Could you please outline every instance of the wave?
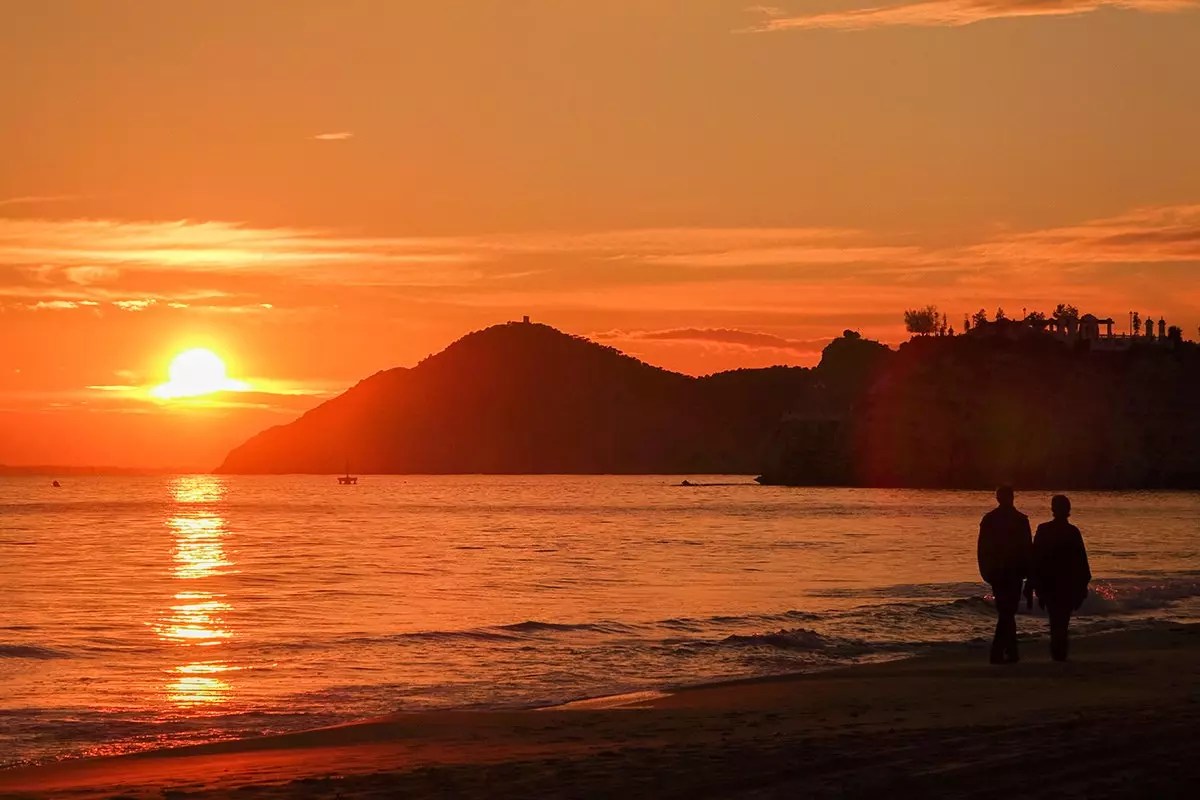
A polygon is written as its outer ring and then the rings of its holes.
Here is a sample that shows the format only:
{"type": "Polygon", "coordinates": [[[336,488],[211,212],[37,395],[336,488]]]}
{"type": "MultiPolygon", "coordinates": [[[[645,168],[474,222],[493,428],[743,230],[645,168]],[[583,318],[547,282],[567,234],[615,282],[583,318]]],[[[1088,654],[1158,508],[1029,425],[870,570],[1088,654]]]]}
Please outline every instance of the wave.
{"type": "MultiPolygon", "coordinates": [[[[1200,596],[1200,577],[1191,571],[1165,576],[1125,577],[1094,580],[1090,586],[1090,595],[1079,612],[1083,615],[1110,615],[1162,609],[1178,601],[1200,596]]],[[[933,615],[949,611],[992,611],[992,598],[985,583],[945,583],[941,584],[908,584],[862,589],[831,589],[817,593],[813,596],[843,599],[889,599],[915,601],[906,603],[864,604],[861,609],[885,609],[897,607],[919,607],[923,613],[933,615]],[[944,599],[940,605],[920,601],[944,599]]]]}
{"type": "Polygon", "coordinates": [[[788,650],[810,652],[826,650],[833,644],[833,640],[814,631],[802,628],[793,630],[780,630],[774,633],[743,635],[731,635],[722,640],[719,645],[742,647],[753,647],[762,646],[788,650]]]}
{"type": "Polygon", "coordinates": [[[870,659],[899,658],[935,650],[960,649],[966,646],[967,642],[955,641],[873,641],[824,635],[815,631],[801,628],[754,635],[732,635],[717,643],[716,647],[747,649],[765,649],[787,653],[820,656],[820,660],[832,665],[849,663],[870,659]]]}
{"type": "MultiPolygon", "coordinates": [[[[816,621],[825,618],[822,614],[792,610],[776,614],[727,615],[695,618],[672,618],[660,621],[640,623],[606,620],[578,623],[567,623],[533,620],[482,628],[460,630],[424,631],[395,634],[386,638],[391,641],[406,640],[467,639],[490,640],[520,640],[568,637],[574,634],[594,634],[612,636],[626,636],[652,640],[656,631],[710,632],[723,627],[742,627],[750,625],[793,624],[816,621]]],[[[354,640],[361,643],[370,640],[354,640]]]]}
{"type": "Polygon", "coordinates": [[[0,643],[0,659],[19,659],[42,660],[64,659],[71,658],[71,654],[48,647],[33,645],[14,645],[0,643]]]}
{"type": "MultiPolygon", "coordinates": [[[[639,622],[608,620],[573,622],[533,620],[475,628],[399,632],[388,635],[304,641],[275,645],[287,650],[334,649],[348,644],[360,646],[431,646],[440,643],[479,647],[608,646],[618,644],[649,648],[685,648],[694,645],[768,643],[782,651],[831,651],[829,641],[869,644],[876,649],[884,645],[900,649],[970,640],[989,632],[994,622],[994,603],[983,583],[949,583],[875,588],[859,592],[825,591],[818,597],[862,598],[863,604],[820,612],[793,610],[776,613],[671,618],[639,622]]],[[[1179,601],[1200,596],[1200,576],[1182,575],[1157,579],[1123,578],[1096,580],[1078,616],[1080,623],[1106,618],[1141,617],[1170,608],[1179,601]]],[[[1028,611],[1022,602],[1021,616],[1044,618],[1046,613],[1036,606],[1028,611]]]]}
{"type": "Polygon", "coordinates": [[[1200,596],[1200,580],[1193,578],[1168,578],[1164,579],[1118,579],[1107,581],[1094,581],[1089,588],[1089,593],[1079,612],[1081,616],[1109,616],[1161,610],[1181,601],[1200,596]]]}
{"type": "Polygon", "coordinates": [[[499,630],[512,631],[522,633],[565,632],[627,633],[633,630],[634,626],[628,624],[613,622],[582,623],[578,624],[554,623],[531,620],[513,624],[498,626],[499,630]]]}

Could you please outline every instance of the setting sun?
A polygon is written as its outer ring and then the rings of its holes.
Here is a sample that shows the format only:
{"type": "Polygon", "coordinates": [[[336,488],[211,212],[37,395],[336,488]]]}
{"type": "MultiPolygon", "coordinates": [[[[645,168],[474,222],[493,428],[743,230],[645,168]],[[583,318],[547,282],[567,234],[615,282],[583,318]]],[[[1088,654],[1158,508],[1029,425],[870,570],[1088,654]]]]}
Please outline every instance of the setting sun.
{"type": "Polygon", "coordinates": [[[224,391],[246,391],[249,387],[243,382],[234,380],[228,377],[227,369],[223,360],[209,349],[196,348],[185,351],[174,358],[168,370],[169,381],[155,388],[152,393],[156,398],[169,399],[197,397],[224,391]]]}

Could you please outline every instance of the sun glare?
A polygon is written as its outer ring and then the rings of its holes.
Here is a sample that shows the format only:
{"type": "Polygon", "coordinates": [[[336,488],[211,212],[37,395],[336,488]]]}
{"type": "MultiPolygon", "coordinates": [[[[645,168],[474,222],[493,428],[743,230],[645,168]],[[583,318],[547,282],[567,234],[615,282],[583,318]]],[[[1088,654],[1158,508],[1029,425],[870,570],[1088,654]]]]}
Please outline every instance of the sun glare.
{"type": "Polygon", "coordinates": [[[228,378],[226,366],[221,358],[210,350],[199,348],[183,352],[174,358],[168,370],[169,381],[152,390],[153,396],[164,399],[190,398],[228,391],[245,391],[249,388],[245,383],[228,378]]]}

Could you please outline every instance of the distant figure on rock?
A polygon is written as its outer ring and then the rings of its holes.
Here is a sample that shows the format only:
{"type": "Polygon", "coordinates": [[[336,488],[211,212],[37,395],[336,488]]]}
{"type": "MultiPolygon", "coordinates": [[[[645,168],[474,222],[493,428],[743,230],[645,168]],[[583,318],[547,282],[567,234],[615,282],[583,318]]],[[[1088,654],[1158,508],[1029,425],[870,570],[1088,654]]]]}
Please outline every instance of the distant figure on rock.
{"type": "Polygon", "coordinates": [[[1071,614],[1080,608],[1088,593],[1088,585],[1092,577],[1085,546],[1079,529],[1070,523],[1071,505],[1069,498],[1063,495],[1056,495],[1052,500],[1051,508],[1054,519],[1039,526],[1034,540],[1031,579],[1040,607],[1047,610],[1051,633],[1051,654],[1055,661],[1066,661],[1068,653],[1068,628],[1071,614]]]}
{"type": "MultiPolygon", "coordinates": [[[[998,506],[982,517],[977,547],[978,564],[981,576],[991,587],[995,599],[998,618],[989,659],[994,665],[1019,662],[1016,617],[1022,592],[1022,586],[1029,574],[1031,562],[1032,540],[1029,518],[1015,508],[1013,488],[1004,485],[995,492],[998,506]]],[[[1028,584],[1025,592],[1028,603],[1033,602],[1028,584]]]]}

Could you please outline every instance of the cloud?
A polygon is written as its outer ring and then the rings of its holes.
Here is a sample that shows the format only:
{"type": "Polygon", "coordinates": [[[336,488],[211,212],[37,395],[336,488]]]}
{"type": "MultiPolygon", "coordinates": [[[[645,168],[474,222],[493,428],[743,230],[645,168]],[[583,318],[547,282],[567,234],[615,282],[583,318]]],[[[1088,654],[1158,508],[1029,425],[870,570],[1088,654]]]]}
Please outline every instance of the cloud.
{"type": "Polygon", "coordinates": [[[79,195],[40,195],[38,196],[21,196],[9,198],[0,198],[0,207],[27,205],[37,205],[73,202],[86,199],[86,197],[79,195]]]}
{"type": "Polygon", "coordinates": [[[876,263],[900,263],[915,264],[926,260],[921,249],[914,247],[866,247],[832,243],[825,247],[793,247],[749,248],[710,252],[695,252],[643,257],[645,263],[700,267],[738,267],[807,265],[826,265],[876,263]]]}
{"type": "Polygon", "coordinates": [[[885,27],[961,27],[988,20],[1021,17],[1070,16],[1090,13],[1103,8],[1110,8],[1151,13],[1170,13],[1200,8],[1200,0],[921,0],[917,2],[902,2],[890,5],[814,13],[792,14],[777,8],[761,6],[751,9],[764,15],[765,20],[753,29],[760,32],[815,29],[854,31],[885,27]]]}
{"type": "Polygon", "coordinates": [[[177,411],[191,414],[200,411],[219,413],[240,409],[255,409],[293,416],[344,390],[340,385],[336,391],[312,391],[300,389],[294,391],[252,390],[241,392],[215,392],[208,395],[170,399],[156,398],[150,394],[150,387],[133,384],[96,384],[67,391],[8,393],[4,397],[9,411],[114,413],[119,414],[147,414],[177,411]]]}
{"type": "MultiPolygon", "coordinates": [[[[644,314],[656,312],[846,313],[844,328],[864,315],[927,301],[974,309],[982,302],[1028,298],[1030,304],[1069,290],[1078,301],[1116,295],[1116,287],[1140,288],[1140,296],[1151,296],[1155,277],[1183,271],[1171,280],[1179,306],[1200,287],[1200,204],[1134,210],[1076,224],[1005,233],[964,243],[939,243],[937,235],[883,235],[842,228],[679,228],[521,233],[447,237],[364,236],[323,229],[254,227],[230,222],[0,219],[0,299],[11,298],[17,310],[45,303],[96,302],[126,311],[149,309],[152,299],[162,313],[273,314],[352,306],[370,314],[437,307],[467,310],[528,308],[644,314]]],[[[657,325],[665,329],[692,326],[689,320],[657,325]]]]}
{"type": "MultiPolygon", "coordinates": [[[[710,271],[752,274],[755,268],[794,267],[797,275],[815,267],[832,267],[828,274],[845,272],[839,268],[853,265],[871,274],[957,271],[964,267],[1046,258],[1075,263],[1110,263],[1121,258],[1149,263],[1200,260],[1200,204],[1140,209],[1070,226],[1007,234],[974,244],[952,247],[891,241],[851,228],[695,228],[620,230],[583,233],[559,232],[452,237],[364,237],[317,229],[258,228],[227,222],[130,222],[98,220],[20,220],[0,218],[0,266],[27,272],[37,285],[70,291],[69,286],[89,290],[97,300],[126,300],[120,289],[96,287],[134,275],[187,274],[276,277],[310,284],[458,288],[494,281],[532,280],[539,283],[567,264],[587,264],[593,275],[662,275],[656,267],[689,268],[692,280],[707,280],[710,271]]],[[[147,292],[142,297],[178,303],[230,294],[225,289],[147,292]]]]}
{"type": "Polygon", "coordinates": [[[80,266],[76,267],[69,267],[63,270],[66,279],[73,283],[86,286],[91,284],[112,282],[119,277],[120,273],[116,268],[97,266],[80,266]]]}
{"type": "Polygon", "coordinates": [[[123,311],[137,312],[145,310],[157,304],[156,299],[134,299],[132,300],[121,300],[113,301],[111,305],[123,311]]]}
{"type": "Polygon", "coordinates": [[[1118,216],[1032,232],[1018,233],[963,249],[959,256],[961,261],[1012,265],[1053,263],[1071,265],[1178,263],[1200,262],[1200,205],[1138,209],[1118,216]]]}
{"type": "Polygon", "coordinates": [[[94,301],[79,300],[81,301],[49,300],[50,301],[39,301],[29,306],[30,310],[72,310],[84,307],[94,307],[99,304],[94,301]]]}
{"type": "Polygon", "coordinates": [[[402,285],[445,285],[469,278],[463,266],[480,260],[486,254],[466,251],[464,240],[411,237],[355,237],[317,229],[256,228],[228,222],[162,221],[143,222],[87,219],[57,220],[0,218],[0,266],[23,268],[48,281],[56,270],[74,270],[64,276],[78,284],[83,276],[94,282],[114,272],[165,271],[220,274],[285,274],[293,279],[350,283],[402,285]]]}
{"type": "Polygon", "coordinates": [[[828,338],[805,340],[790,339],[766,333],[722,328],[682,328],[656,331],[618,331],[596,334],[596,338],[602,340],[629,341],[696,342],[732,345],[747,349],[764,349],[809,354],[820,352],[828,342],[828,338]]]}
{"type": "Polygon", "coordinates": [[[264,314],[275,311],[275,306],[270,303],[232,304],[199,304],[171,303],[167,306],[176,309],[188,309],[193,312],[203,313],[243,315],[252,314],[264,314]]]}
{"type": "Polygon", "coordinates": [[[350,139],[354,137],[354,132],[342,131],[344,132],[331,132],[318,134],[312,137],[313,139],[321,141],[342,141],[350,139]]]}

